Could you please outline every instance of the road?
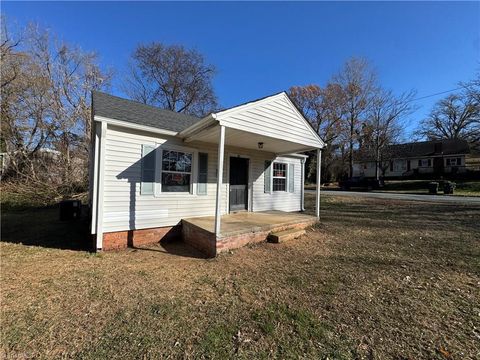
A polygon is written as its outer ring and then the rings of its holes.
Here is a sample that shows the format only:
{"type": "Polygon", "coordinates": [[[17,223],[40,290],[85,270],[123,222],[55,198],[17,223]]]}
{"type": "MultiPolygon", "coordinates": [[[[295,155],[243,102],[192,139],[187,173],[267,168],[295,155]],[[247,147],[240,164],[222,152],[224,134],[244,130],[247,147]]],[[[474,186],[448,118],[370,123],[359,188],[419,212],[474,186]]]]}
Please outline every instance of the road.
{"type": "MultiPolygon", "coordinates": [[[[480,205],[480,197],[476,197],[454,196],[450,195],[446,196],[442,195],[414,194],[395,193],[379,192],[362,192],[348,191],[326,190],[321,190],[321,194],[327,195],[344,196],[367,197],[384,199],[407,200],[420,201],[443,202],[450,203],[469,204],[480,205]]],[[[315,193],[315,190],[305,190],[305,193],[315,193]]]]}

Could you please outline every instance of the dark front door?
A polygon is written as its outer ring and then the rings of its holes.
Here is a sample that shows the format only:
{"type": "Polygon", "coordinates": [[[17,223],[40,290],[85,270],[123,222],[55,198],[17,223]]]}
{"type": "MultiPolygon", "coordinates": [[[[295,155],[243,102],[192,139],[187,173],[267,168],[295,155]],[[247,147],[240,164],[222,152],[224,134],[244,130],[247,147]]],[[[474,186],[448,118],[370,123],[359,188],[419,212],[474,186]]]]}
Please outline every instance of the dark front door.
{"type": "Polygon", "coordinates": [[[444,162],[442,157],[436,157],[433,159],[433,163],[434,173],[438,175],[443,173],[444,169],[444,162]]]}
{"type": "Polygon", "coordinates": [[[247,209],[248,199],[248,168],[249,160],[244,158],[232,157],[230,159],[230,175],[229,182],[230,186],[229,201],[229,205],[230,211],[238,211],[247,209]]]}

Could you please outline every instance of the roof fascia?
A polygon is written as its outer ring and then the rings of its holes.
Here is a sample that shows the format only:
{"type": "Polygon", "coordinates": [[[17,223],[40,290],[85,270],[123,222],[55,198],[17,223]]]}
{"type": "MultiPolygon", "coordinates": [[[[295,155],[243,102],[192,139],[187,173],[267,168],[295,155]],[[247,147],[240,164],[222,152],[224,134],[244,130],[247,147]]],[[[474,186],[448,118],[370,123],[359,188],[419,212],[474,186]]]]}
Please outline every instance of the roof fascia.
{"type": "Polygon", "coordinates": [[[144,131],[150,132],[158,134],[173,136],[175,136],[179,133],[174,131],[163,129],[161,129],[145,125],[142,125],[116,119],[95,115],[94,116],[94,121],[100,122],[104,122],[108,124],[126,128],[144,131]]]}

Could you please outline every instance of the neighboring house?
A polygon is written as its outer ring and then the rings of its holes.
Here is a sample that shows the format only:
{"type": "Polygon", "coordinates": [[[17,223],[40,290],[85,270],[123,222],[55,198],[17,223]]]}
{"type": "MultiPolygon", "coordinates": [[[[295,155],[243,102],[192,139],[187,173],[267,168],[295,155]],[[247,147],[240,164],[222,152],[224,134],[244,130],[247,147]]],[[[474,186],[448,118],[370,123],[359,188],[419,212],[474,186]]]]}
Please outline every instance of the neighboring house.
{"type": "MultiPolygon", "coordinates": [[[[389,177],[401,177],[414,176],[418,174],[433,174],[437,175],[448,174],[465,173],[469,171],[480,171],[480,156],[471,151],[467,142],[463,140],[454,139],[446,140],[415,142],[388,146],[385,152],[390,159],[382,164],[383,169],[379,169],[380,176],[389,177]]],[[[354,164],[354,176],[374,177],[376,164],[372,156],[363,154],[358,151],[354,164]]]]}
{"type": "MultiPolygon", "coordinates": [[[[155,242],[177,230],[183,218],[214,216],[214,251],[219,252],[216,242],[220,237],[222,215],[238,211],[257,212],[271,211],[296,212],[303,210],[303,194],[305,156],[297,153],[316,149],[319,155],[324,143],[284,92],[199,118],[150,106],[98,92],[92,92],[93,146],[91,165],[90,195],[92,210],[92,228],[97,250],[127,246],[135,236],[155,242]]],[[[317,216],[319,216],[319,192],[317,192],[317,216]]]]}

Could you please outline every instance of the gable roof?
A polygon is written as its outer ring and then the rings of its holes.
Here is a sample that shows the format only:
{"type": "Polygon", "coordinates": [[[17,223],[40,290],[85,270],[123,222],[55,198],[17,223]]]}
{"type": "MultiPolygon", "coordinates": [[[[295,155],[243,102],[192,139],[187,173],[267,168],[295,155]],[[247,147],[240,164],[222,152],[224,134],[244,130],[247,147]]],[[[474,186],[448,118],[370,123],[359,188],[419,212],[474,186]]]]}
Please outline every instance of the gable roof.
{"type": "MultiPolygon", "coordinates": [[[[443,156],[468,154],[471,152],[467,141],[458,139],[446,139],[442,140],[436,140],[390,145],[387,149],[387,153],[393,158],[408,158],[427,157],[443,155],[443,156]]],[[[359,161],[373,161],[374,159],[370,154],[366,154],[361,152],[356,153],[359,161]]]]}
{"type": "Polygon", "coordinates": [[[237,106],[222,110],[212,114],[214,118],[229,127],[240,130],[247,130],[262,135],[268,136],[275,135],[288,137],[292,141],[321,148],[325,146],[323,141],[310,123],[298,109],[285,91],[279,93],[248,102],[237,106]]]}
{"type": "Polygon", "coordinates": [[[136,101],[125,99],[98,91],[92,91],[92,106],[93,114],[99,116],[131,123],[138,125],[147,126],[164,130],[179,132],[202,119],[193,116],[168,110],[161,109],[153,106],[146,105],[136,101]]]}

